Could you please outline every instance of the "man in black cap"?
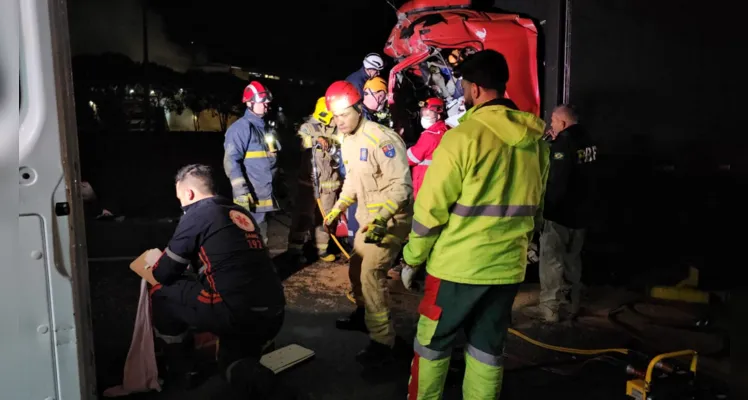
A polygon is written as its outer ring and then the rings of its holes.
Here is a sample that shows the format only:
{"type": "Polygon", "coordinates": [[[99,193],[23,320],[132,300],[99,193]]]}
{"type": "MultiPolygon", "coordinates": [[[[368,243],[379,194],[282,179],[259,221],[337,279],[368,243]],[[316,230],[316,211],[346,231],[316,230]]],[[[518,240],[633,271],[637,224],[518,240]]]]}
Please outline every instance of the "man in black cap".
{"type": "Polygon", "coordinates": [[[509,76],[506,60],[497,51],[487,50],[468,56],[459,68],[468,109],[459,126],[447,131],[435,152],[414,206],[412,230],[402,255],[407,265],[401,275],[404,286],[410,289],[414,270],[426,267],[425,293],[418,309],[421,315],[418,324],[409,386],[409,399],[441,398],[455,340],[460,329],[466,332],[465,361],[467,366],[463,383],[463,399],[495,399],[499,397],[503,376],[503,350],[507,329],[511,321],[512,304],[525,274],[527,248],[534,229],[534,220],[542,205],[542,196],[548,169],[549,145],[541,140],[546,124],[535,115],[517,110],[510,100],[503,98],[509,76]]]}

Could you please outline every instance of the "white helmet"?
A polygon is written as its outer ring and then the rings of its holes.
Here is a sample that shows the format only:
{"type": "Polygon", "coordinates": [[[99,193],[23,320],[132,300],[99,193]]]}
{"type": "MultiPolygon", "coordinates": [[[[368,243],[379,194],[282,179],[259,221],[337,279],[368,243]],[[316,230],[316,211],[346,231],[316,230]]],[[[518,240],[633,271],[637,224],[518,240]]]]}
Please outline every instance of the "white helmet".
{"type": "Polygon", "coordinates": [[[380,55],[376,53],[370,53],[363,59],[363,65],[365,69],[374,69],[378,71],[382,70],[384,65],[384,61],[380,55]]]}

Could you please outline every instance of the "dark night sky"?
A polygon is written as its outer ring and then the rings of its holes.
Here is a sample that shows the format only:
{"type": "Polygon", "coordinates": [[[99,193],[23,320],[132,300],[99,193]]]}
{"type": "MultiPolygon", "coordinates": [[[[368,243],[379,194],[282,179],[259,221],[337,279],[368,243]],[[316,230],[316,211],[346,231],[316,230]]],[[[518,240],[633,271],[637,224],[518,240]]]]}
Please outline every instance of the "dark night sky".
{"type": "MultiPolygon", "coordinates": [[[[264,72],[308,78],[342,79],[359,66],[366,52],[381,51],[396,19],[394,9],[384,0],[321,0],[309,2],[213,0],[208,2],[195,0],[148,0],[150,11],[149,16],[150,60],[177,69],[186,69],[193,54],[205,54],[208,60],[258,69],[264,72]]],[[[121,52],[139,61],[142,49],[141,22],[139,0],[69,0],[73,50],[76,54],[109,51],[121,52]]],[[[394,1],[398,5],[404,1],[394,1]]]]}

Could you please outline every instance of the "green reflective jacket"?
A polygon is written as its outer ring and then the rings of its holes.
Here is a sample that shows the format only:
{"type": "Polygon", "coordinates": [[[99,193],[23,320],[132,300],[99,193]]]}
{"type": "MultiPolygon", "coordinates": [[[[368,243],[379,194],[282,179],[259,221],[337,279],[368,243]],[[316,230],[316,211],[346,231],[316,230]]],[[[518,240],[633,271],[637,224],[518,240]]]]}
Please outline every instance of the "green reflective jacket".
{"type": "Polygon", "coordinates": [[[405,261],[412,266],[427,263],[427,273],[441,279],[460,283],[477,284],[509,284],[523,282],[525,275],[527,247],[533,233],[536,216],[542,215],[542,200],[549,167],[549,145],[541,139],[546,124],[533,114],[519,111],[500,105],[500,101],[492,101],[468,110],[461,124],[446,132],[440,144],[434,153],[415,204],[412,230],[409,241],[404,250],[405,261]]]}

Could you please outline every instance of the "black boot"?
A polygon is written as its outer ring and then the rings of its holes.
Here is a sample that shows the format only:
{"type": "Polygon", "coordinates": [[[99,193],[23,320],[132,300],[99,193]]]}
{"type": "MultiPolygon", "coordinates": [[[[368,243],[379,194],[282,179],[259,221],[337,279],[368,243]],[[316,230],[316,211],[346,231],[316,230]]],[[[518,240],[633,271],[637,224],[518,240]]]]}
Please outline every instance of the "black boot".
{"type": "Polygon", "coordinates": [[[234,390],[240,395],[252,399],[271,399],[276,385],[276,377],[273,371],[260,364],[258,360],[251,358],[243,358],[232,363],[225,371],[225,378],[234,390]]]}
{"type": "Polygon", "coordinates": [[[365,349],[356,355],[355,359],[365,367],[370,368],[374,367],[374,368],[386,365],[394,361],[395,357],[393,349],[390,346],[371,340],[365,349]]]}
{"type": "Polygon", "coordinates": [[[365,308],[361,307],[357,307],[349,316],[337,319],[336,324],[336,328],[343,330],[360,331],[368,334],[368,330],[365,323],[365,308]]]}
{"type": "Polygon", "coordinates": [[[166,385],[178,387],[189,390],[198,386],[207,379],[207,371],[201,371],[197,362],[197,355],[194,346],[194,337],[189,333],[182,342],[177,343],[167,344],[161,339],[157,338],[155,342],[159,375],[164,381],[166,385]]]}

